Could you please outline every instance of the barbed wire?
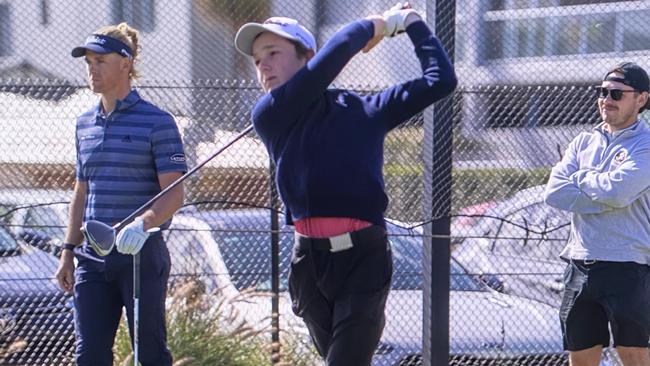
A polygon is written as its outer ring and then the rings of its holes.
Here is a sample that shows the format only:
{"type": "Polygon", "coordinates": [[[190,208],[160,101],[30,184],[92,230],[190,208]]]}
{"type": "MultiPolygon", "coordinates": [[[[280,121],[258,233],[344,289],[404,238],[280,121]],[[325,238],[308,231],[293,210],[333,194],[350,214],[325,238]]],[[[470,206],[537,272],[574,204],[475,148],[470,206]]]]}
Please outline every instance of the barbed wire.
{"type": "MultiPolygon", "coordinates": [[[[544,222],[544,228],[540,230],[530,227],[527,220],[524,219],[522,224],[513,221],[502,217],[486,214],[452,214],[447,217],[451,219],[458,218],[472,218],[491,219],[500,225],[507,224],[512,227],[521,229],[528,235],[524,237],[502,236],[478,235],[463,235],[463,233],[456,233],[448,235],[442,235],[433,233],[428,235],[421,232],[417,233],[424,226],[432,223],[437,220],[441,219],[441,217],[432,218],[412,225],[406,225],[402,222],[390,220],[393,225],[412,232],[409,236],[425,237],[446,239],[449,238],[464,239],[473,238],[519,240],[535,240],[550,241],[567,240],[563,239],[548,238],[549,234],[562,229],[570,225],[570,222],[551,227],[546,226],[547,222],[544,222]],[[528,234],[535,234],[541,236],[538,238],[529,238],[528,234]]],[[[230,200],[204,200],[186,203],[178,210],[178,214],[189,213],[188,208],[204,205],[213,205],[218,204],[227,205],[231,205],[268,210],[279,215],[284,215],[284,211],[280,209],[269,206],[252,203],[246,201],[230,200]]],[[[55,201],[43,203],[25,204],[13,207],[0,215],[1,220],[20,210],[62,204],[69,204],[69,201],[55,201]]],[[[201,229],[187,229],[175,228],[167,230],[174,231],[178,231],[249,232],[276,232],[281,233],[285,232],[290,233],[294,231],[271,230],[231,229],[226,228],[205,230],[201,229]]],[[[34,225],[20,224],[8,222],[1,222],[0,224],[5,227],[44,228],[66,228],[66,224],[58,225],[34,225]]],[[[198,219],[203,219],[200,214],[203,211],[197,210],[198,219]]],[[[403,234],[391,234],[395,236],[405,235],[403,234]]]]}

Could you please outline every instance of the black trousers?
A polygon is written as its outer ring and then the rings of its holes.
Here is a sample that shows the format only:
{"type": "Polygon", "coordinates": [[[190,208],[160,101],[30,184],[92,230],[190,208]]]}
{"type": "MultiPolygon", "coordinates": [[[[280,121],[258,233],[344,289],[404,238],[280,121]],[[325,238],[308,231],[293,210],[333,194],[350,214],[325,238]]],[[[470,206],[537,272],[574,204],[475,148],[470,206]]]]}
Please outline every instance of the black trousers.
{"type": "Polygon", "coordinates": [[[344,249],[326,239],[312,239],[297,235],[292,258],[289,286],[294,314],[303,318],[318,351],[328,366],[359,366],[370,365],[375,350],[381,337],[385,322],[384,310],[392,276],[392,256],[385,229],[379,226],[372,226],[349,234],[349,242],[353,245],[344,249]],[[331,251],[333,245],[337,251],[331,251]]]}

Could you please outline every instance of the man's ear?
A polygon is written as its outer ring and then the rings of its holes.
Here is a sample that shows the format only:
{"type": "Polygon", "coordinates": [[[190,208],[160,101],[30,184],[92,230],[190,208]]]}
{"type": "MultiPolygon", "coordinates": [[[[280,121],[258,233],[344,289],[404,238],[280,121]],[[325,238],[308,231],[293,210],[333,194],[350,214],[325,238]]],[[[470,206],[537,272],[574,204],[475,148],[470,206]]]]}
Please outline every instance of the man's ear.
{"type": "Polygon", "coordinates": [[[122,70],[126,70],[130,72],[130,71],[132,68],[132,63],[131,59],[127,58],[128,57],[123,57],[122,60],[122,64],[121,66],[122,70]]]}
{"type": "Polygon", "coordinates": [[[643,108],[650,105],[650,101],[648,100],[650,97],[649,93],[647,92],[642,92],[638,95],[640,95],[641,99],[639,102],[640,105],[639,108],[643,108]]]}
{"type": "Polygon", "coordinates": [[[314,57],[315,53],[313,49],[311,49],[307,51],[306,60],[308,61],[312,58],[314,57]]]}

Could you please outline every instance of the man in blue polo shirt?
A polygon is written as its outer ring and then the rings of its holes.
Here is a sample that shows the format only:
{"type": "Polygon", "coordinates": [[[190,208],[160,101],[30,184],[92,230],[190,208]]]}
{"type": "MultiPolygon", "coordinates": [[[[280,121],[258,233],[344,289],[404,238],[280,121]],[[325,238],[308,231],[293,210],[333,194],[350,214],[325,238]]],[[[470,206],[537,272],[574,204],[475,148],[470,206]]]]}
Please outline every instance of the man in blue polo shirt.
{"type": "Polygon", "coordinates": [[[173,214],[183,203],[183,187],[179,185],[153,204],[149,209],[118,233],[115,250],[105,257],[99,257],[85,242],[82,247],[83,236],[80,230],[85,220],[97,220],[112,226],[122,220],[182,175],[187,170],[181,138],[173,117],[150,103],[143,100],[131,86],[131,81],[138,76],[134,66],[139,50],[137,31],[123,23],[117,26],[103,27],[89,37],[84,45],[73,49],[72,56],[85,58],[90,89],[100,95],[100,104],[78,117],[76,127],[77,164],[75,189],[71,204],[65,244],[56,277],[61,287],[68,292],[74,291],[76,341],[76,363],[81,366],[113,366],[112,347],[123,309],[125,307],[131,333],[133,335],[133,277],[132,254],[141,253],[141,289],[139,323],[139,361],[141,365],[163,366],[172,365],[172,357],[166,343],[165,304],[167,284],[171,263],[166,245],[160,233],[150,235],[146,230],[157,227],[167,229],[173,214]],[[76,271],[73,260],[75,254],[78,261],[76,271]]]}

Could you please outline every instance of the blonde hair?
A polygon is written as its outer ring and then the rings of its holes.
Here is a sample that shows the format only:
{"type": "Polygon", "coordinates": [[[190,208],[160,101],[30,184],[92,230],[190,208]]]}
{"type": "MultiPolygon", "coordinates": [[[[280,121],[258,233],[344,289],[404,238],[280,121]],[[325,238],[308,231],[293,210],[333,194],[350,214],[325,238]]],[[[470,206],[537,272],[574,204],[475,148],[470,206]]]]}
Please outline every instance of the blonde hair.
{"type": "Polygon", "coordinates": [[[135,69],[135,64],[138,59],[141,48],[139,45],[139,34],[138,30],[130,26],[125,22],[116,25],[104,26],[96,31],[95,34],[104,35],[117,39],[123,42],[131,48],[133,57],[133,65],[129,75],[132,80],[136,80],[140,77],[140,73],[135,69]]]}

